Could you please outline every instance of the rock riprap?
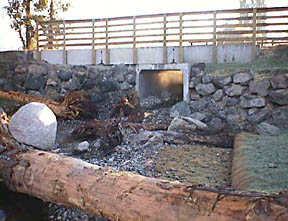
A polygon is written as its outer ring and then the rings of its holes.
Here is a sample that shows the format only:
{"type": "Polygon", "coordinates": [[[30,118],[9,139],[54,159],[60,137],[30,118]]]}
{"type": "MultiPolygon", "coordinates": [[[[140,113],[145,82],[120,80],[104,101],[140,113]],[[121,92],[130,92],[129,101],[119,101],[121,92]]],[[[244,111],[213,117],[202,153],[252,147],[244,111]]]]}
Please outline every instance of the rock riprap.
{"type": "Polygon", "coordinates": [[[22,106],[12,117],[10,121],[9,128],[11,132],[15,139],[21,143],[39,148],[40,149],[47,150],[51,149],[54,145],[56,137],[57,127],[57,122],[56,117],[49,107],[42,103],[34,102],[22,106]]]}

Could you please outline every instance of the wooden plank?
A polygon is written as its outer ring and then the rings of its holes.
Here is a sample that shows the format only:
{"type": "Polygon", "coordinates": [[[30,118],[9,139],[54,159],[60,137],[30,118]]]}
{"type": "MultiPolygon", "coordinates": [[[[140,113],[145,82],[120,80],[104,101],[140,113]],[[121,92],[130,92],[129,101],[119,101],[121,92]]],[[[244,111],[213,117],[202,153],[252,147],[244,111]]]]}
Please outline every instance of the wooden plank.
{"type": "MultiPolygon", "coordinates": [[[[163,37],[163,34],[143,34],[141,35],[135,35],[138,37],[163,37]]],[[[174,34],[177,35],[179,34],[174,34]]]]}
{"type": "Polygon", "coordinates": [[[40,62],[41,61],[41,57],[39,45],[39,24],[40,23],[36,22],[36,36],[37,50],[37,61],[40,62]]]}
{"type": "Polygon", "coordinates": [[[214,11],[213,16],[213,63],[216,64],[217,62],[217,19],[216,21],[217,15],[217,11],[214,11]]]}
{"type": "Polygon", "coordinates": [[[185,36],[190,35],[212,35],[215,33],[212,31],[210,32],[187,32],[183,33],[183,36],[187,35],[185,36]]]}
{"type": "MultiPolygon", "coordinates": [[[[253,16],[247,16],[245,17],[232,17],[226,18],[228,17],[224,18],[217,18],[217,21],[221,21],[219,20],[223,21],[238,20],[253,20],[253,16]]],[[[275,19],[281,19],[288,18],[288,16],[279,15],[281,16],[270,15],[272,16],[256,16],[256,19],[259,20],[275,19]]],[[[209,20],[208,18],[207,21],[209,20]]]]}
{"type": "MultiPolygon", "coordinates": [[[[135,36],[133,35],[125,35],[123,36],[110,36],[107,38],[111,39],[115,39],[128,38],[132,38],[135,36]]],[[[137,38],[137,35],[136,36],[137,38]]],[[[97,37],[97,39],[98,39],[98,38],[97,37]]],[[[105,38],[104,37],[104,39],[105,39],[105,38]]]]}
{"type": "MultiPolygon", "coordinates": [[[[222,10],[218,10],[216,11],[218,14],[223,13],[223,14],[228,13],[252,13],[253,9],[251,8],[247,8],[249,9],[238,9],[222,10]]],[[[258,11],[259,13],[270,12],[283,11],[287,11],[288,7],[272,7],[268,8],[259,8],[258,11]]],[[[200,15],[208,14],[212,14],[215,12],[211,10],[209,11],[203,11],[185,12],[181,14],[185,15],[197,15],[202,14],[200,15]]],[[[136,16],[137,19],[144,18],[150,18],[161,17],[164,15],[162,14],[149,14],[147,15],[140,15],[136,16]]],[[[92,19],[82,19],[80,20],[65,20],[67,24],[74,23],[83,23],[88,22],[88,23],[92,21],[92,19]]],[[[124,16],[126,17],[106,18],[110,21],[121,20],[133,19],[134,16],[124,16]]],[[[63,22],[59,20],[57,20],[52,22],[50,21],[43,21],[39,23],[41,25],[48,24],[58,24],[63,22]]],[[[166,16],[179,16],[180,14],[181,13],[167,13],[166,16]]],[[[94,20],[98,22],[104,21],[107,19],[96,19],[94,20]]]]}
{"type": "Polygon", "coordinates": [[[252,55],[253,59],[256,59],[257,48],[256,47],[256,39],[257,23],[257,18],[256,20],[257,13],[257,9],[255,9],[257,8],[253,9],[253,28],[252,43],[253,41],[252,50],[252,55]]]}
{"type": "MultiPolygon", "coordinates": [[[[91,38],[67,38],[67,36],[65,40],[68,41],[85,41],[83,40],[88,41],[88,40],[90,41],[93,39],[91,38]]],[[[39,40],[39,42],[48,42],[48,40],[46,39],[43,39],[39,40]]],[[[107,39],[104,37],[98,37],[100,38],[95,38],[95,40],[107,39]]],[[[58,41],[62,41],[65,39],[61,38],[58,38],[54,40],[58,41]]]]}
{"type": "MultiPolygon", "coordinates": [[[[218,30],[217,35],[225,35],[240,34],[253,34],[253,30],[249,30],[245,31],[219,31],[218,30]]],[[[288,33],[288,30],[280,29],[282,30],[257,30],[256,28],[256,34],[267,33],[288,33]]]]}
{"type": "MultiPolygon", "coordinates": [[[[124,41],[122,42],[109,42],[109,45],[123,45],[127,44],[128,45],[132,45],[133,48],[133,41],[124,41]]],[[[136,44],[138,44],[138,41],[136,41],[136,44]]]]}
{"type": "MultiPolygon", "coordinates": [[[[133,28],[129,29],[117,30],[113,30],[107,32],[109,33],[115,33],[128,32],[133,32],[133,28]]],[[[144,30],[146,30],[145,28],[144,30]]],[[[137,31],[138,31],[138,30],[137,29],[137,31]]]]}
{"type": "MultiPolygon", "coordinates": [[[[65,27],[66,30],[73,29],[90,29],[93,27],[89,25],[90,26],[75,26],[65,27]]],[[[41,28],[41,30],[47,31],[53,29],[51,30],[56,30],[53,28],[41,28]]],[[[64,29],[61,27],[58,29],[56,29],[61,31],[64,29]]],[[[53,27],[52,25],[51,27],[53,27]]]]}
{"type": "Polygon", "coordinates": [[[63,64],[67,64],[67,60],[66,45],[66,41],[65,26],[65,20],[63,20],[63,64]]]}
{"type": "MultiPolygon", "coordinates": [[[[135,42],[138,44],[149,43],[163,43],[163,40],[148,40],[146,41],[139,41],[135,42]]],[[[173,40],[173,42],[177,42],[180,40],[173,40]]],[[[167,42],[172,42],[172,40],[167,40],[167,42]]]]}
{"type": "Polygon", "coordinates": [[[180,14],[179,19],[179,62],[182,63],[184,62],[184,57],[183,44],[183,40],[182,42],[183,38],[183,14],[180,14]]]}
{"type": "Polygon", "coordinates": [[[163,30],[163,28],[137,28],[136,31],[150,31],[159,30],[163,30]]]}
{"type": "Polygon", "coordinates": [[[192,40],[183,40],[183,41],[191,43],[199,43],[208,42],[212,42],[213,44],[213,39],[194,39],[192,40]]]}
{"type": "Polygon", "coordinates": [[[109,54],[110,56],[109,45],[109,28],[108,19],[106,19],[105,24],[106,24],[106,28],[105,31],[106,29],[105,35],[106,39],[105,37],[105,64],[109,64],[110,62],[110,58],[109,54]]]}
{"type": "Polygon", "coordinates": [[[122,24],[110,24],[109,27],[116,27],[127,26],[131,26],[134,24],[132,23],[126,23],[122,24]]]}
{"type": "Polygon", "coordinates": [[[191,25],[189,26],[185,26],[185,28],[213,28],[213,25],[191,25]]]}
{"type": "Polygon", "coordinates": [[[96,21],[92,20],[92,65],[95,65],[96,63],[96,58],[95,43],[95,22],[96,21]]]}
{"type": "MultiPolygon", "coordinates": [[[[78,47],[83,46],[81,47],[86,46],[90,47],[93,45],[90,43],[84,43],[70,44],[66,43],[66,47],[78,47]]],[[[39,48],[45,48],[45,49],[49,47],[62,47],[65,45],[63,44],[54,44],[52,45],[46,44],[44,45],[40,45],[39,48]]],[[[105,46],[105,43],[95,43],[95,46],[105,46]]]]}
{"type": "Polygon", "coordinates": [[[142,25],[155,24],[161,24],[164,22],[160,21],[156,21],[152,22],[137,22],[136,25],[142,25]]]}
{"type": "Polygon", "coordinates": [[[165,14],[163,17],[163,64],[166,64],[167,62],[167,40],[166,42],[167,38],[167,17],[165,14]]]}
{"type": "MultiPolygon", "coordinates": [[[[94,40],[105,39],[105,44],[107,41],[107,21],[122,21],[126,23],[113,24],[109,23],[108,27],[121,27],[134,25],[129,20],[135,18],[137,21],[136,25],[147,25],[160,24],[164,21],[159,21],[160,18],[166,16],[166,29],[165,27],[166,48],[168,42],[178,42],[172,39],[168,41],[166,37],[179,35],[179,45],[185,42],[195,43],[210,42],[210,40],[204,39],[187,39],[190,35],[214,35],[214,25],[186,25],[186,22],[212,21],[216,18],[203,18],[187,19],[183,18],[184,15],[199,15],[214,14],[215,11],[199,11],[201,12],[192,12],[176,13],[130,16],[113,18],[101,19],[66,20],[63,26],[63,21],[57,21],[39,22],[37,43],[39,48],[47,48],[47,45],[52,46],[59,46],[64,47],[68,41],[83,41],[90,40],[92,43],[89,45],[93,48],[93,38],[94,40]],[[63,30],[65,27],[65,39],[55,39],[58,41],[65,40],[64,44],[52,44],[40,45],[41,42],[46,43],[45,37],[60,36],[64,34],[63,30]],[[176,30],[181,27],[168,27],[167,23],[178,23],[182,23],[182,33],[166,33],[170,30],[176,30]],[[197,28],[213,28],[213,32],[210,31],[206,32],[193,32],[188,30],[197,28]],[[81,38],[67,38],[67,36],[72,36],[75,35],[94,35],[94,37],[81,38]],[[92,28],[91,24],[94,20],[94,32],[81,32],[81,30],[92,28]],[[176,20],[169,21],[168,17],[171,17],[182,16],[182,21],[176,20]],[[57,33],[50,34],[42,33],[47,30],[53,30],[57,33]],[[61,28],[53,28],[39,27],[42,25],[52,27],[56,25],[61,28]],[[105,28],[105,30],[96,32],[96,28],[105,28]],[[151,21],[141,21],[141,19],[146,19],[151,18],[151,21]],[[76,25],[73,27],[67,27],[67,24],[76,25]],[[180,34],[183,42],[180,44],[180,34]],[[104,36],[96,37],[99,34],[104,36]],[[84,24],[90,22],[91,23],[86,25],[84,24]]],[[[257,9],[256,20],[256,34],[261,33],[288,33],[283,27],[281,30],[271,30],[267,29],[263,30],[257,30],[257,27],[287,26],[288,22],[282,22],[261,23],[257,23],[257,20],[274,19],[279,19],[288,18],[288,15],[273,15],[265,16],[259,15],[259,13],[283,11],[288,11],[288,7],[277,7],[273,8],[265,8],[257,9]]],[[[139,28],[135,31],[143,31],[143,34],[135,35],[136,38],[143,37],[162,37],[163,40],[133,41],[134,43],[163,43],[163,47],[165,42],[164,35],[164,27],[160,28],[139,28]],[[163,34],[149,34],[154,31],[163,31],[163,34]]],[[[221,20],[250,20],[255,19],[255,15],[246,17],[232,16],[229,18],[225,17],[221,17],[221,14],[252,13],[253,9],[220,10],[216,11],[217,13],[216,23],[221,20]]],[[[128,38],[132,35],[125,35],[109,36],[109,33],[134,32],[134,27],[133,29],[119,30],[108,30],[108,45],[110,45],[109,40],[112,39],[122,39],[125,41],[121,42],[113,42],[113,44],[126,45],[132,43],[123,39],[128,38]]],[[[221,28],[236,28],[240,27],[253,29],[250,31],[252,36],[254,28],[253,24],[234,24],[228,25],[224,24],[222,25],[216,25],[216,29],[221,28]]],[[[246,29],[237,31],[217,32],[216,35],[237,34],[250,34],[246,29]]],[[[226,42],[235,42],[239,40],[239,38],[233,38],[231,39],[224,38],[216,40],[216,45],[218,40],[226,42]]],[[[70,47],[88,45],[87,43],[76,44],[70,43],[70,47]]],[[[251,40],[245,38],[240,41],[251,42],[251,40]]],[[[95,44],[94,47],[97,45],[104,45],[101,43],[99,44],[95,44]]],[[[256,37],[256,41],[260,38],[256,37]]],[[[163,48],[163,55],[165,53],[163,48]]]]}
{"type": "Polygon", "coordinates": [[[136,24],[136,17],[134,17],[133,20],[133,64],[137,64],[138,62],[137,54],[136,41],[137,41],[136,28],[137,27],[136,24]]]}

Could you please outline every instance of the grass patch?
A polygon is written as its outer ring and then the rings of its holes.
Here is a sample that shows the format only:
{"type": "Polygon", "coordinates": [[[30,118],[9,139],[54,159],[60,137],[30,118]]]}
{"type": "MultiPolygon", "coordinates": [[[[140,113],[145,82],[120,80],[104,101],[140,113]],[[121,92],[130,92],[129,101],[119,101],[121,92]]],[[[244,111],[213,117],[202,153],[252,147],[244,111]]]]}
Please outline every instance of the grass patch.
{"type": "Polygon", "coordinates": [[[257,73],[257,72],[260,73],[264,71],[264,72],[268,70],[272,72],[274,71],[274,72],[280,69],[287,69],[287,75],[288,73],[288,46],[278,46],[280,47],[275,47],[263,50],[261,56],[257,57],[258,58],[254,61],[250,63],[235,63],[213,64],[207,64],[206,67],[206,72],[211,75],[230,75],[228,74],[244,71],[251,70],[257,73]]]}
{"type": "Polygon", "coordinates": [[[249,189],[252,190],[268,192],[278,192],[281,190],[288,190],[288,144],[288,131],[283,131],[277,136],[263,136],[250,134],[246,134],[244,141],[241,147],[241,153],[244,157],[245,161],[242,162],[243,168],[246,168],[246,172],[248,177],[252,177],[249,183],[249,189]]]}

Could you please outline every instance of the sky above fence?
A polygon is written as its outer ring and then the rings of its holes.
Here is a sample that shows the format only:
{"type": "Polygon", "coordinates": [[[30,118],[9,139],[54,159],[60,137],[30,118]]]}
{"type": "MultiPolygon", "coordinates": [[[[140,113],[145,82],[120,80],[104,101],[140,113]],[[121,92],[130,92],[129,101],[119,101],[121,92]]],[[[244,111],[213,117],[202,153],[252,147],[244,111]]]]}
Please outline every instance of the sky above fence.
{"type": "MultiPolygon", "coordinates": [[[[72,6],[69,11],[61,15],[64,19],[77,19],[100,18],[113,17],[148,14],[163,13],[177,12],[210,10],[229,9],[234,9],[239,8],[239,0],[173,0],[146,0],[142,1],[136,0],[107,0],[103,1],[91,0],[68,0],[66,1],[71,2],[72,6]]],[[[10,21],[3,8],[7,1],[5,0],[0,0],[0,51],[21,49],[21,43],[17,34],[17,33],[10,28],[10,21]]],[[[287,0],[266,0],[267,7],[288,6],[287,0]]]]}

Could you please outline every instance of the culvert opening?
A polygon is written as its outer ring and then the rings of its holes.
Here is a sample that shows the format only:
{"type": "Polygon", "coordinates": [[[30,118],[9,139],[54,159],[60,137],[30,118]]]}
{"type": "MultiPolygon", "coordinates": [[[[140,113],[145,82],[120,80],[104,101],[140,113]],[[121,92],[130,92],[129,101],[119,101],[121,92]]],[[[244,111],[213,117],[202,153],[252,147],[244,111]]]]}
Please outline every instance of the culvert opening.
{"type": "Polygon", "coordinates": [[[183,72],[180,70],[141,70],[139,77],[139,94],[140,100],[152,96],[154,96],[164,100],[168,100],[170,104],[171,103],[175,103],[183,100],[183,72]]]}

